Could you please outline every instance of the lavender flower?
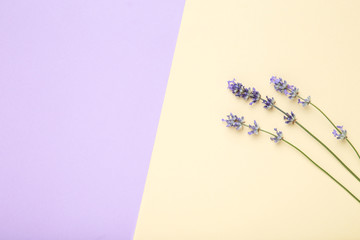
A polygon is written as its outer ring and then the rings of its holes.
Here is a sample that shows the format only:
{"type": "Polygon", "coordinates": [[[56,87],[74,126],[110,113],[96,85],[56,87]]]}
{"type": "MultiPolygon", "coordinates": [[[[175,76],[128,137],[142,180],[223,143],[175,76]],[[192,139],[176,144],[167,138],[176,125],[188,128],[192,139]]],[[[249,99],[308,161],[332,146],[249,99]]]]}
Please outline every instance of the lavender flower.
{"type": "Polygon", "coordinates": [[[228,89],[230,89],[233,94],[238,97],[242,97],[243,99],[248,100],[249,98],[253,100],[250,102],[250,106],[251,105],[257,102],[261,99],[261,96],[259,92],[254,88],[251,90],[251,88],[247,88],[243,85],[241,83],[237,83],[234,78],[234,80],[230,81],[228,81],[228,89]]]}
{"type": "Polygon", "coordinates": [[[241,96],[243,99],[248,100],[251,96],[251,88],[244,88],[242,93],[241,96]]]}
{"type": "Polygon", "coordinates": [[[256,90],[254,87],[253,90],[251,93],[251,98],[253,99],[251,103],[249,104],[251,105],[259,101],[261,97],[260,93],[257,91],[256,90]]]}
{"type": "Polygon", "coordinates": [[[264,108],[268,109],[272,109],[275,104],[276,103],[274,98],[272,98],[274,97],[270,98],[267,96],[266,95],[267,100],[263,99],[262,102],[263,103],[265,104],[264,108]]]}
{"type": "Polygon", "coordinates": [[[281,92],[281,93],[285,93],[287,96],[287,90],[290,86],[291,85],[287,84],[287,82],[282,80],[282,78],[277,78],[276,76],[272,76],[270,80],[270,82],[274,84],[274,86],[275,90],[281,92]]]}
{"type": "Polygon", "coordinates": [[[302,101],[300,100],[302,99],[298,99],[298,104],[300,104],[301,103],[303,107],[304,107],[310,104],[311,100],[311,98],[309,95],[307,98],[302,101]]]}
{"type": "Polygon", "coordinates": [[[228,89],[230,89],[235,96],[240,97],[243,91],[243,85],[240,83],[236,83],[234,78],[232,81],[228,81],[228,89]]]}
{"type": "Polygon", "coordinates": [[[223,122],[224,120],[227,124],[226,128],[227,127],[234,127],[238,130],[242,127],[245,122],[244,119],[243,115],[241,118],[240,116],[240,118],[235,115],[234,116],[231,112],[227,117],[229,119],[222,119],[223,122]]]}
{"type": "Polygon", "coordinates": [[[287,96],[291,99],[295,98],[297,97],[299,93],[299,89],[292,85],[289,85],[286,81],[281,78],[277,78],[276,76],[272,76],[270,79],[270,83],[273,83],[274,85],[275,90],[285,94],[287,96]]]}
{"type": "Polygon", "coordinates": [[[290,123],[294,124],[296,120],[295,115],[292,111],[291,114],[286,113],[288,114],[285,116],[284,117],[285,122],[286,124],[290,124],[290,123]]]}
{"type": "Polygon", "coordinates": [[[249,124],[249,128],[252,129],[250,132],[248,132],[249,135],[256,134],[256,136],[259,132],[260,127],[259,126],[255,120],[254,121],[254,126],[253,126],[249,124]]]}
{"type": "Polygon", "coordinates": [[[335,128],[332,133],[333,133],[334,137],[335,137],[340,140],[342,140],[346,138],[347,138],[347,130],[343,129],[343,126],[338,126],[336,127],[340,130],[340,134],[335,128]]]}
{"type": "Polygon", "coordinates": [[[283,139],[283,135],[282,131],[278,131],[277,128],[274,128],[275,131],[277,136],[270,138],[270,139],[276,143],[277,143],[283,139]]]}
{"type": "Polygon", "coordinates": [[[299,89],[293,86],[291,86],[287,89],[289,90],[288,94],[287,94],[289,99],[293,99],[297,97],[299,93],[299,89]]]}

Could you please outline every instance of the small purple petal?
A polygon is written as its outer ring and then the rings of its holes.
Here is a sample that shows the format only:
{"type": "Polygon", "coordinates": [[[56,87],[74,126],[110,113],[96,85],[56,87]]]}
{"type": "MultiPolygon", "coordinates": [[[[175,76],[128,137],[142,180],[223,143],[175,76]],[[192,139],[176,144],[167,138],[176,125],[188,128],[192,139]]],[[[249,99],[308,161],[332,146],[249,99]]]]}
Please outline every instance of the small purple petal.
{"type": "Polygon", "coordinates": [[[252,105],[257,102],[261,99],[261,96],[259,92],[254,88],[247,88],[243,85],[241,83],[237,83],[234,78],[234,80],[230,81],[228,81],[228,89],[230,89],[233,94],[238,97],[241,97],[246,100],[250,98],[252,100],[250,103],[250,105],[252,105]]]}
{"type": "Polygon", "coordinates": [[[347,130],[343,129],[343,126],[338,126],[336,127],[340,130],[338,132],[335,128],[332,133],[334,136],[335,137],[340,140],[346,139],[347,137],[347,130]]]}
{"type": "Polygon", "coordinates": [[[240,117],[240,118],[235,115],[234,116],[231,112],[227,117],[229,119],[222,119],[223,122],[224,120],[227,124],[226,127],[233,127],[237,129],[238,130],[240,129],[245,122],[244,119],[244,117],[240,117]]]}
{"type": "Polygon", "coordinates": [[[299,89],[292,85],[289,85],[286,80],[282,80],[282,78],[277,78],[276,76],[272,76],[270,80],[270,83],[273,83],[274,85],[275,90],[285,94],[286,95],[291,99],[298,97],[299,89]]]}
{"type": "Polygon", "coordinates": [[[259,126],[255,120],[254,121],[254,125],[250,125],[249,123],[249,128],[253,130],[247,133],[250,135],[255,134],[257,135],[259,132],[260,127],[259,126]]]}
{"type": "Polygon", "coordinates": [[[286,113],[288,114],[285,116],[284,117],[285,123],[288,124],[294,124],[296,120],[296,119],[295,115],[292,111],[291,114],[286,113]]]}
{"type": "Polygon", "coordinates": [[[275,131],[277,136],[269,138],[276,143],[277,143],[283,139],[283,134],[282,132],[277,130],[277,128],[274,128],[275,131]]]}
{"type": "Polygon", "coordinates": [[[273,107],[275,104],[275,100],[274,98],[270,98],[267,96],[266,95],[267,100],[264,100],[263,98],[262,103],[264,103],[264,108],[269,109],[273,108],[273,107]]]}

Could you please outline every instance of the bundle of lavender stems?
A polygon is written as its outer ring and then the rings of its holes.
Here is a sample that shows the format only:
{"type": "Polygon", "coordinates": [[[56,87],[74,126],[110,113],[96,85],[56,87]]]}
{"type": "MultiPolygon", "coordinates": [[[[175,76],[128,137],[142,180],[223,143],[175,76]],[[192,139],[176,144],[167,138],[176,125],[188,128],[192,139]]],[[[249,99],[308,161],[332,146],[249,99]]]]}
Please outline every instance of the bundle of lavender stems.
{"type": "MultiPolygon", "coordinates": [[[[275,109],[284,115],[283,117],[286,124],[298,126],[308,134],[317,142],[329,152],[331,156],[335,158],[356,180],[360,182],[360,178],[324,143],[304,126],[300,123],[292,111],[290,113],[283,110],[277,105],[275,99],[271,97],[262,98],[261,94],[254,88],[248,88],[234,80],[228,82],[228,88],[235,96],[246,100],[250,100],[250,106],[260,101],[264,104],[264,108],[268,110],[275,109]]],[[[227,123],[226,127],[232,127],[239,130],[245,127],[249,129],[248,135],[257,135],[261,132],[270,135],[270,140],[276,143],[283,142],[295,149],[300,153],[315,166],[342,188],[360,204],[360,200],[354,194],[335,178],[299,148],[284,138],[283,132],[276,128],[274,133],[261,128],[255,120],[253,125],[249,124],[246,124],[243,116],[239,117],[231,113],[226,118],[221,120],[227,123]]],[[[285,95],[290,99],[297,99],[298,104],[300,104],[304,107],[311,106],[321,113],[322,116],[332,125],[333,129],[332,134],[336,139],[347,142],[360,160],[360,156],[358,152],[347,136],[347,131],[342,127],[344,126],[335,125],[325,113],[311,101],[311,97],[303,98],[299,93],[299,88],[289,84],[281,78],[273,76],[270,80],[270,83],[274,85],[275,90],[285,95]]]]}

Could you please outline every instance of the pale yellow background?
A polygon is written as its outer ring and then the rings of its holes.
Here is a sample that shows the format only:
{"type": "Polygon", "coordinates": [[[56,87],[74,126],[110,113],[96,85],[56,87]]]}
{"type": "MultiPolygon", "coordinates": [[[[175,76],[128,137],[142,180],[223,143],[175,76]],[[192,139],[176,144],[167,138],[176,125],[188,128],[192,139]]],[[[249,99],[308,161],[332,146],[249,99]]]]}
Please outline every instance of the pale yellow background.
{"type": "Polygon", "coordinates": [[[349,146],[333,138],[331,125],[313,108],[303,108],[274,91],[268,80],[273,75],[278,75],[299,87],[302,96],[311,95],[314,103],[319,105],[336,123],[344,125],[353,144],[360,148],[359,104],[360,80],[360,1],[252,1],[228,0],[224,1],[190,0],[186,3],[162,112],[135,234],[135,240],[218,239],[272,239],[276,240],[317,239],[360,239],[360,205],[342,189],[310,163],[307,159],[284,143],[273,144],[267,135],[249,136],[246,129],[239,131],[225,127],[220,119],[230,112],[245,116],[248,124],[256,119],[262,128],[270,130],[277,127],[283,130],[286,138],[301,148],[360,197],[360,184],[350,176],[329,153],[297,126],[285,125],[279,112],[264,110],[262,104],[250,106],[241,99],[236,98],[226,89],[227,81],[234,77],[247,86],[255,87],[264,95],[275,96],[278,105],[286,110],[293,110],[301,122],[329,145],[356,173],[360,175],[360,161],[349,146]]]}

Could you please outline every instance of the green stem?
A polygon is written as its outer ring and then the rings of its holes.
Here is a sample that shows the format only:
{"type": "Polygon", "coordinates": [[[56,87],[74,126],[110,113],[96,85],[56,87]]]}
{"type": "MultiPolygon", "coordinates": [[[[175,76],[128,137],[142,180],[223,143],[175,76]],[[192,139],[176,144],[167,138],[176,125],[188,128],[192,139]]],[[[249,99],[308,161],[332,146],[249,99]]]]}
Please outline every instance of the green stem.
{"type": "Polygon", "coordinates": [[[261,131],[273,136],[276,137],[276,135],[265,130],[261,129],[258,129],[261,131]]]}
{"type": "MultiPolygon", "coordinates": [[[[341,132],[338,128],[329,118],[321,109],[311,102],[310,101],[310,105],[311,105],[319,111],[331,124],[340,134],[341,132]]],[[[360,159],[360,155],[356,149],[347,137],[346,140],[350,145],[355,152],[359,159],[360,159]]],[[[300,99],[305,100],[302,97],[298,96],[300,99]]]]}
{"type": "MultiPolygon", "coordinates": [[[[273,136],[276,137],[276,135],[272,133],[267,131],[260,128],[259,127],[259,131],[261,131],[273,136]]],[[[244,124],[242,124],[242,125],[247,127],[251,129],[249,126],[250,125],[244,124]]]]}
{"type": "MultiPolygon", "coordinates": [[[[294,148],[302,154],[312,163],[319,169],[328,176],[334,181],[348,193],[358,202],[360,203],[360,200],[349,190],[337,180],[334,177],[321,167],[315,162],[307,155],[301,150],[297,147],[283,138],[282,141],[283,141],[294,148]]],[[[272,133],[267,131],[260,128],[259,130],[268,134],[272,136],[276,137],[276,135],[272,133]]],[[[250,128],[248,125],[244,124],[243,125],[245,126],[249,128],[250,128]]]]}
{"type": "Polygon", "coordinates": [[[342,161],[341,160],[337,155],[333,152],[321,141],[309,131],[302,125],[298,122],[294,122],[298,125],[310,135],[317,141],[333,155],[340,163],[343,167],[347,170],[360,182],[360,178],[342,161]]]}
{"type": "MultiPolygon", "coordinates": [[[[274,104],[273,107],[277,109],[277,110],[281,112],[285,115],[287,116],[288,114],[284,111],[278,107],[274,104]]],[[[261,98],[260,99],[260,100],[265,101],[267,101],[265,99],[261,98]]]]}
{"type": "Polygon", "coordinates": [[[321,167],[315,162],[307,155],[297,147],[291,143],[287,141],[284,139],[282,139],[284,142],[291,146],[295,149],[301,153],[312,163],[319,169],[328,176],[334,181],[348,193],[358,202],[360,203],[360,200],[349,190],[337,180],[325,170],[321,167]]]}
{"type": "Polygon", "coordinates": [[[350,145],[355,152],[359,158],[360,160],[360,156],[358,152],[348,138],[346,138],[346,140],[350,145]]]}
{"type": "MultiPolygon", "coordinates": [[[[315,136],[308,130],[302,125],[297,121],[295,123],[301,127],[304,130],[317,141],[333,155],[346,170],[360,182],[360,178],[342,161],[341,160],[336,154],[332,151],[320,140],[315,136]]],[[[274,106],[275,108],[281,112],[286,116],[288,116],[288,113],[285,112],[281,109],[275,105],[274,106]]]]}

